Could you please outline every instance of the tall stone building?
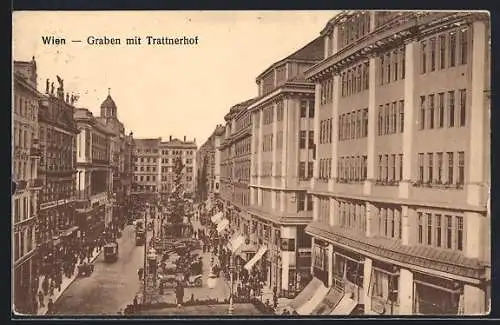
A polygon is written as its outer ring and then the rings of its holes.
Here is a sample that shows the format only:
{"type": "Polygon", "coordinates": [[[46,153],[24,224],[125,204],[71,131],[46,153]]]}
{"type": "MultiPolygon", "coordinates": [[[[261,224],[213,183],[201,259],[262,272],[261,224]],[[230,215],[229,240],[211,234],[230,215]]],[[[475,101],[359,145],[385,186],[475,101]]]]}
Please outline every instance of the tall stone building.
{"type": "Polygon", "coordinates": [[[220,187],[221,165],[221,152],[218,148],[222,143],[225,133],[225,127],[222,125],[217,125],[215,129],[204,144],[199,148],[196,154],[196,163],[197,167],[196,180],[196,184],[198,196],[202,201],[209,200],[213,202],[219,197],[221,189],[220,187]]]}
{"type": "Polygon", "coordinates": [[[101,105],[100,110],[100,116],[96,118],[110,129],[113,133],[110,143],[110,147],[111,165],[113,173],[112,182],[112,196],[111,200],[113,205],[113,219],[115,223],[126,216],[128,198],[131,192],[133,176],[133,167],[130,163],[131,143],[131,137],[125,134],[125,128],[122,122],[118,118],[118,109],[109,92],[108,95],[101,105]]]}
{"type": "Polygon", "coordinates": [[[38,259],[38,271],[44,272],[55,263],[66,246],[76,239],[78,235],[78,220],[76,219],[74,203],[76,163],[76,136],[78,132],[74,118],[74,97],[65,92],[63,80],[58,76],[59,87],[54,90],[54,82],[46,81],[44,96],[40,98],[38,115],[39,123],[39,130],[38,137],[40,144],[41,157],[38,172],[39,177],[42,181],[43,187],[39,197],[39,212],[37,226],[36,239],[39,250],[38,259]]]}
{"type": "Polygon", "coordinates": [[[491,280],[490,245],[490,215],[486,212],[490,182],[489,99],[487,95],[490,88],[490,28],[487,15],[469,12],[411,12],[355,11],[342,13],[328,22],[321,34],[325,44],[324,60],[306,71],[307,79],[316,83],[315,142],[317,146],[315,165],[310,193],[314,201],[313,221],[305,231],[313,237],[313,261],[312,272],[319,281],[313,282],[309,299],[328,300],[335,314],[352,313],[402,315],[414,314],[435,315],[484,314],[489,308],[491,280]]]}
{"type": "Polygon", "coordinates": [[[113,185],[113,171],[111,151],[111,146],[115,133],[91,113],[88,109],[82,108],[75,109],[75,119],[79,132],[77,139],[77,144],[76,203],[77,203],[76,210],[78,214],[79,226],[81,235],[89,239],[95,239],[104,229],[108,225],[113,221],[112,217],[113,205],[112,201],[113,185]]]}
{"type": "Polygon", "coordinates": [[[34,57],[32,61],[14,61],[14,90],[12,142],[12,179],[17,185],[12,197],[13,251],[13,268],[14,310],[19,313],[31,314],[35,311],[33,302],[36,298],[38,283],[36,259],[36,221],[38,217],[38,198],[42,183],[38,176],[38,169],[40,158],[40,150],[38,136],[38,102],[41,95],[37,90],[37,67],[34,57]]]}

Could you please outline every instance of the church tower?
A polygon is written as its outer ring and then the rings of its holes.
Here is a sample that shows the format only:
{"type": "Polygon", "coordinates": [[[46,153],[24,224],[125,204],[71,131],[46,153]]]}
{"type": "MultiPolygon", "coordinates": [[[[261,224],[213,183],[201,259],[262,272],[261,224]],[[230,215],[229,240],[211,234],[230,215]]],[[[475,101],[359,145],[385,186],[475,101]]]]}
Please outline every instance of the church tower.
{"type": "Polygon", "coordinates": [[[110,94],[110,88],[108,88],[108,95],[101,105],[101,110],[100,115],[102,118],[109,119],[117,119],[117,108],[115,103],[110,94]]]}

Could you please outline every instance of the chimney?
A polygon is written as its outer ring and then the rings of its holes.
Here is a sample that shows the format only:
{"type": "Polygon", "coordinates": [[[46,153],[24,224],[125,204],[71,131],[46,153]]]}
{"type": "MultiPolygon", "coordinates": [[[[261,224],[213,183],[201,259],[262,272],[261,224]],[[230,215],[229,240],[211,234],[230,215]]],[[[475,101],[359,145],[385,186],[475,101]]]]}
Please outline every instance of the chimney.
{"type": "Polygon", "coordinates": [[[184,136],[184,142],[186,142],[186,136],[184,136]]]}
{"type": "Polygon", "coordinates": [[[172,135],[169,136],[169,141],[172,141],[172,135]]]}

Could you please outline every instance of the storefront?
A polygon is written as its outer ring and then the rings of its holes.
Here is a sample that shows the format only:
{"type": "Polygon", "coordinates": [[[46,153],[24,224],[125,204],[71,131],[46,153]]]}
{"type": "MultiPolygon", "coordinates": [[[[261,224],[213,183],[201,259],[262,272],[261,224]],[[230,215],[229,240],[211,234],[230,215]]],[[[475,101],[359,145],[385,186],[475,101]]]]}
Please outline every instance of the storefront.
{"type": "Polygon", "coordinates": [[[381,315],[397,315],[399,307],[398,301],[399,275],[399,268],[393,265],[373,260],[372,265],[372,271],[370,281],[369,296],[371,300],[370,308],[371,310],[367,312],[381,315]]]}
{"type": "Polygon", "coordinates": [[[456,315],[461,313],[463,301],[462,295],[463,293],[463,286],[458,282],[447,279],[428,276],[420,273],[414,273],[414,297],[413,310],[414,314],[423,315],[456,315]]]}

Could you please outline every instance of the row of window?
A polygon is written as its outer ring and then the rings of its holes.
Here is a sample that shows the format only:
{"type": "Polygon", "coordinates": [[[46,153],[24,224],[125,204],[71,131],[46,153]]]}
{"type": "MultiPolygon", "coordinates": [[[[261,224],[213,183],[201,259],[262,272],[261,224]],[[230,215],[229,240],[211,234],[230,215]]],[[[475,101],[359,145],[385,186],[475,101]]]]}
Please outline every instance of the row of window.
{"type": "Polygon", "coordinates": [[[405,79],[405,47],[396,49],[381,55],[378,59],[378,84],[381,85],[387,84],[401,80],[405,79]]]}
{"type": "Polygon", "coordinates": [[[299,134],[299,148],[301,149],[305,149],[306,147],[306,141],[307,143],[307,148],[312,149],[314,148],[314,131],[300,131],[299,134]]]}
{"type": "Polygon", "coordinates": [[[331,118],[320,121],[320,137],[319,142],[320,144],[331,143],[332,141],[332,118],[331,118]]]}
{"type": "MultiPolygon", "coordinates": [[[[135,171],[139,171],[140,170],[142,172],[146,171],[147,172],[156,172],[156,167],[145,166],[147,167],[142,166],[138,167],[139,166],[135,166],[135,171]]],[[[162,167],[162,172],[163,172],[166,167],[162,167]]],[[[171,171],[171,168],[169,168],[169,171],[171,171]]]]}
{"type": "Polygon", "coordinates": [[[137,176],[137,174],[134,178],[136,182],[139,181],[141,182],[146,181],[146,182],[153,181],[153,182],[156,181],[156,176],[154,175],[150,175],[142,176],[144,175],[137,176]]]}
{"type": "Polygon", "coordinates": [[[236,165],[234,169],[235,175],[234,174],[235,180],[244,181],[249,181],[250,177],[250,163],[248,160],[247,162],[241,163],[236,165]]]}
{"type": "Polygon", "coordinates": [[[312,211],[313,209],[313,198],[311,194],[307,194],[306,192],[298,192],[297,195],[297,210],[298,212],[303,211],[312,211]]]}
{"type": "Polygon", "coordinates": [[[325,158],[319,160],[319,179],[327,179],[331,178],[332,175],[331,174],[332,158],[325,158]]]}
{"type": "Polygon", "coordinates": [[[356,94],[369,89],[369,62],[367,61],[348,69],[341,74],[341,93],[342,97],[346,97],[351,95],[356,94]]]}
{"type": "Polygon", "coordinates": [[[321,97],[321,105],[328,104],[326,103],[331,103],[333,99],[333,78],[329,78],[321,81],[321,89],[320,93],[321,97]]]}
{"type": "Polygon", "coordinates": [[[14,261],[16,261],[28,253],[33,249],[35,245],[34,238],[34,228],[31,227],[27,229],[18,233],[15,233],[14,238],[14,261]]]}
{"type": "Polygon", "coordinates": [[[338,177],[340,182],[355,182],[362,181],[366,180],[367,176],[367,156],[353,156],[349,157],[337,157],[337,165],[338,177]]]}
{"type": "Polygon", "coordinates": [[[41,194],[41,203],[47,202],[51,202],[63,199],[69,198],[73,192],[74,186],[71,181],[63,181],[55,182],[47,181],[42,189],[41,194]]]}
{"type": "Polygon", "coordinates": [[[420,96],[419,130],[426,129],[441,128],[445,125],[448,127],[455,127],[456,118],[458,118],[458,126],[462,127],[466,125],[467,90],[465,89],[458,90],[459,98],[459,104],[458,117],[455,108],[456,100],[455,91],[448,91],[446,95],[447,101],[446,115],[445,112],[445,92],[438,93],[436,97],[435,93],[427,96],[420,96]],[[437,108],[436,105],[436,99],[437,101],[437,108]]]}
{"type": "Polygon", "coordinates": [[[341,227],[349,229],[353,231],[362,233],[366,233],[366,209],[365,204],[361,204],[356,202],[342,201],[338,201],[338,223],[341,227]]]}
{"type": "MultiPolygon", "coordinates": [[[[25,196],[21,198],[16,198],[14,201],[14,210],[13,208],[14,222],[15,224],[20,222],[26,219],[30,218],[29,201],[29,197],[25,196]]],[[[30,211],[33,212],[35,211],[30,211]]]]}
{"type": "Polygon", "coordinates": [[[240,141],[234,145],[235,155],[238,156],[249,154],[251,151],[251,138],[249,137],[240,141]]]}
{"type": "MultiPolygon", "coordinates": [[[[40,160],[40,168],[46,169],[52,171],[64,171],[71,170],[75,164],[76,157],[73,154],[71,146],[67,146],[56,151],[54,150],[47,150],[40,160]]],[[[41,151],[43,152],[43,146],[41,146],[41,151]]]]}
{"type": "Polygon", "coordinates": [[[402,133],[404,132],[404,99],[399,101],[395,101],[391,103],[387,103],[384,105],[379,105],[378,116],[378,122],[377,133],[379,136],[391,134],[402,133]]]}
{"type": "Polygon", "coordinates": [[[377,175],[377,181],[382,182],[400,182],[403,178],[403,154],[378,154],[377,175]]]}
{"type": "Polygon", "coordinates": [[[263,120],[263,125],[267,125],[273,123],[274,121],[274,107],[273,105],[269,105],[262,110],[263,120]]]}
{"type": "Polygon", "coordinates": [[[14,158],[12,161],[13,167],[13,175],[14,179],[19,180],[26,180],[33,179],[37,177],[37,172],[36,161],[35,159],[27,160],[22,160],[14,158]]]}
{"type": "Polygon", "coordinates": [[[301,100],[300,103],[300,118],[314,118],[315,114],[315,101],[313,100],[301,100]]]}
{"type": "Polygon", "coordinates": [[[331,202],[330,198],[324,197],[319,197],[317,201],[318,207],[317,206],[318,212],[318,221],[324,224],[330,224],[330,214],[331,216],[330,203],[331,202]]]}
{"type": "Polygon", "coordinates": [[[250,126],[251,124],[251,116],[249,113],[245,113],[244,115],[236,120],[236,128],[235,132],[237,132],[240,130],[250,126]]]}
{"type": "Polygon", "coordinates": [[[433,213],[417,212],[417,221],[418,225],[417,242],[424,245],[462,251],[464,247],[464,221],[462,216],[446,215],[433,213]]]}
{"type": "Polygon", "coordinates": [[[15,95],[14,104],[14,114],[21,116],[33,121],[37,121],[38,119],[37,99],[29,100],[18,95],[15,95]]]}
{"type": "Polygon", "coordinates": [[[15,147],[25,148],[28,149],[31,145],[33,139],[35,139],[35,134],[34,132],[29,130],[28,127],[22,127],[24,126],[16,121],[15,122],[14,124],[13,137],[15,147]]]}
{"type": "Polygon", "coordinates": [[[338,40],[339,48],[340,49],[357,40],[370,32],[370,12],[361,12],[354,15],[347,19],[344,23],[340,25],[338,36],[338,40]]]}
{"type": "Polygon", "coordinates": [[[313,162],[307,162],[301,161],[300,163],[299,161],[299,166],[298,175],[299,179],[309,179],[313,177],[313,170],[314,166],[313,162]],[[307,166],[307,170],[306,168],[307,166]]]}
{"type": "Polygon", "coordinates": [[[249,193],[248,191],[236,191],[232,192],[232,201],[237,203],[238,204],[243,206],[247,206],[250,204],[249,199],[250,194],[249,193]]]}
{"type": "Polygon", "coordinates": [[[340,141],[352,139],[356,139],[360,138],[367,137],[368,133],[368,109],[366,108],[364,109],[355,111],[348,113],[340,114],[338,124],[339,139],[340,141]]]}
{"type": "Polygon", "coordinates": [[[456,29],[450,31],[427,39],[420,42],[420,70],[421,74],[435,71],[437,68],[442,69],[454,67],[457,65],[457,54],[458,56],[458,64],[462,65],[467,64],[469,47],[469,28],[463,28],[458,30],[456,29]],[[458,34],[458,44],[457,41],[457,32],[458,34]]]}
{"type": "Polygon", "coordinates": [[[418,182],[429,184],[442,184],[453,185],[455,180],[457,185],[463,185],[465,178],[465,152],[459,152],[456,154],[453,152],[446,152],[446,163],[444,160],[444,152],[439,152],[435,153],[418,153],[418,182]]]}
{"type": "Polygon", "coordinates": [[[375,229],[378,236],[395,239],[402,239],[402,210],[400,207],[386,206],[376,206],[377,212],[377,229],[375,229]]]}
{"type": "Polygon", "coordinates": [[[266,134],[268,135],[264,135],[262,141],[262,151],[264,152],[268,152],[273,150],[273,134],[266,134]]]}

